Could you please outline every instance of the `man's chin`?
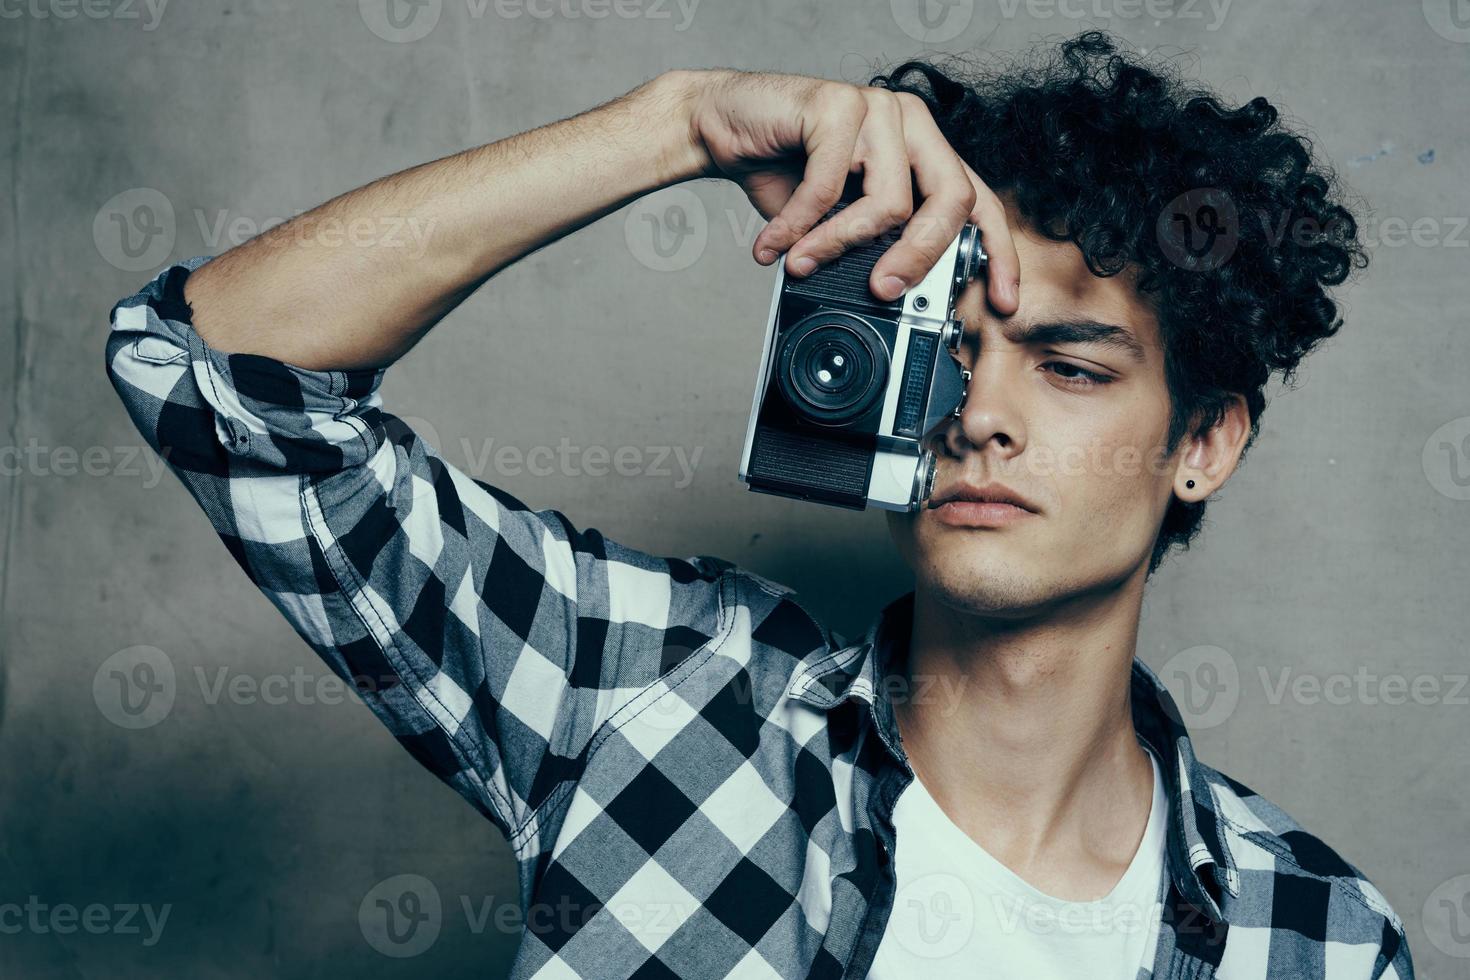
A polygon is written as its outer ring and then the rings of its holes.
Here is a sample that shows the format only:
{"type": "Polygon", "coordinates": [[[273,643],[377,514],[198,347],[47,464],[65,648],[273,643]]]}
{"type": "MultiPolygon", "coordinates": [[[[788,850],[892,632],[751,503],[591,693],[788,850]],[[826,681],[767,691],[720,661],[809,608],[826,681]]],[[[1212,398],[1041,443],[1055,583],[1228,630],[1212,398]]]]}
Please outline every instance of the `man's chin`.
{"type": "Polygon", "coordinates": [[[993,554],[978,556],[971,548],[965,555],[947,554],[935,555],[922,564],[923,571],[917,578],[917,586],[938,602],[960,613],[1005,618],[1019,618],[1034,614],[1049,598],[1039,570],[1021,556],[1013,554],[993,554]]]}

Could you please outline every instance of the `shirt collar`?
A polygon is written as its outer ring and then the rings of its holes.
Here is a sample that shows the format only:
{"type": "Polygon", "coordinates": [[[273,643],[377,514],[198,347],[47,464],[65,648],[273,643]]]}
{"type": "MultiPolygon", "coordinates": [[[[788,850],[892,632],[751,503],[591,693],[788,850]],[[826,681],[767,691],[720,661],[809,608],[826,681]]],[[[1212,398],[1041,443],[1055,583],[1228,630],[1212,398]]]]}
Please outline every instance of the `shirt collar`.
{"type": "MultiPolygon", "coordinates": [[[[1239,895],[1240,875],[1225,839],[1224,828],[1208,773],[1196,757],[1175,700],[1153,670],[1135,656],[1131,669],[1131,706],[1136,736],[1159,760],[1169,804],[1166,862],[1173,882],[1186,901],[1216,922],[1225,921],[1231,898],[1239,895]]],[[[895,652],[903,652],[909,639],[915,593],[911,591],[889,603],[872,622],[862,638],[834,649],[819,648],[803,659],[786,691],[787,696],[825,710],[854,699],[867,706],[885,743],[907,770],[888,693],[898,676],[883,682],[895,652]]]]}

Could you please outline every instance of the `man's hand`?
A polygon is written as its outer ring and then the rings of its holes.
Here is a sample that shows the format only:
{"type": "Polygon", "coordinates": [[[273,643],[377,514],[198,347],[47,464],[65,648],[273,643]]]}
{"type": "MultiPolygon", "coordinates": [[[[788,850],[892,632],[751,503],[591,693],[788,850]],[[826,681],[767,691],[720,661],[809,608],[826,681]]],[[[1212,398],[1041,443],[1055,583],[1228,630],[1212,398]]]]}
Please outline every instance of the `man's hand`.
{"type": "Polygon", "coordinates": [[[739,183],[768,224],[752,244],[756,260],[767,265],[785,251],[787,273],[801,277],[851,247],[868,241],[905,222],[903,234],[874,267],[870,287],[879,298],[894,299],[924,277],[967,220],[979,225],[988,257],[987,296],[999,313],[1015,313],[1018,301],[1019,263],[1000,201],[946,141],[922,99],[916,95],[798,75],[759,73],[717,69],[668,72],[687,87],[691,142],[703,175],[725,177],[739,183]],[[817,224],[840,197],[849,173],[863,173],[863,196],[830,220],[817,224]],[[912,191],[916,183],[922,198],[916,211],[912,191]]]}

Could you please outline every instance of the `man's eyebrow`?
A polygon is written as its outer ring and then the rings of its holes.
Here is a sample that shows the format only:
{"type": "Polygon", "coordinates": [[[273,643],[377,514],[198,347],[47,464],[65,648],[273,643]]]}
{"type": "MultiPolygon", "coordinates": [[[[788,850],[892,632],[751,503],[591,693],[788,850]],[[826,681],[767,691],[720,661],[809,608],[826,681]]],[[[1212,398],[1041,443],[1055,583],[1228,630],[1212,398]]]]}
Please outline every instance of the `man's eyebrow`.
{"type": "Polygon", "coordinates": [[[1136,362],[1143,363],[1146,359],[1145,347],[1130,330],[1119,325],[1089,320],[1064,320],[1026,324],[1008,321],[1002,329],[1007,340],[1018,345],[1065,344],[1094,344],[1117,349],[1136,362]]]}

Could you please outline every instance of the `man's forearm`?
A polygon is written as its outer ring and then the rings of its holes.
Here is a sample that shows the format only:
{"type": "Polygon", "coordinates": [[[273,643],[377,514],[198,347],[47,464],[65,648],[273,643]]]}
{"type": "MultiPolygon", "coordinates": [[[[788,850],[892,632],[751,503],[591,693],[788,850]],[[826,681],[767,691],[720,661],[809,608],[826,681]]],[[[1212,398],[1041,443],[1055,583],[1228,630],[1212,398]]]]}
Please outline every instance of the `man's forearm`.
{"type": "Polygon", "coordinates": [[[672,71],[585,113],[396,174],[338,197],[235,248],[197,270],[186,285],[196,331],[211,345],[223,351],[261,354],[305,368],[323,370],[386,366],[402,356],[426,331],[490,277],[519,258],[660,187],[701,175],[705,157],[690,138],[688,105],[695,73],[672,71]],[[372,232],[394,227],[415,229],[419,242],[401,231],[391,241],[372,232]]]}

